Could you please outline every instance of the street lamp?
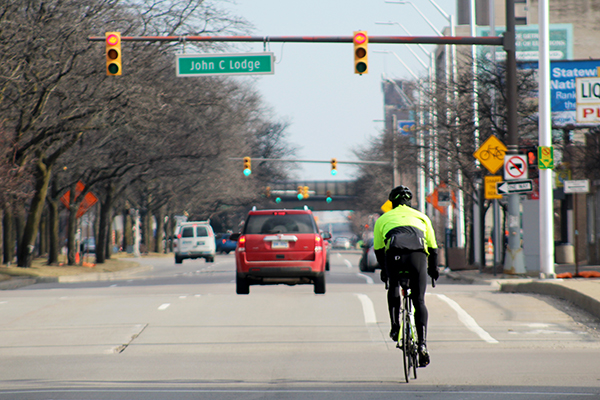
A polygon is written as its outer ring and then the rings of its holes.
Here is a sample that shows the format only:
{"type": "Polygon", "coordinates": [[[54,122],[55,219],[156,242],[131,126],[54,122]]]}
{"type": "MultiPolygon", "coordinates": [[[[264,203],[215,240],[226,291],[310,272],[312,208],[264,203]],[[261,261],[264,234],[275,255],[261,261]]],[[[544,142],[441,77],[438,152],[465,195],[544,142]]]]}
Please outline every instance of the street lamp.
{"type": "Polygon", "coordinates": [[[411,2],[407,1],[386,1],[386,3],[393,4],[399,4],[403,5],[404,4],[408,4],[412,6],[421,16],[428,24],[438,35],[439,36],[444,36],[441,31],[438,30],[435,26],[421,11],[418,7],[411,2]]]}
{"type": "MultiPolygon", "coordinates": [[[[464,231],[464,204],[462,191],[459,190],[457,209],[458,207],[458,225],[457,229],[458,247],[464,247],[465,238],[464,231]]],[[[386,1],[386,3],[403,5],[407,4],[413,7],[434,31],[440,36],[445,36],[433,24],[426,16],[413,2],[407,1],[386,1]]],[[[453,16],[447,13],[433,0],[428,0],[444,18],[446,18],[450,26],[450,36],[455,36],[455,26],[453,16]]],[[[451,45],[451,56],[450,56],[452,72],[452,77],[455,78],[457,73],[456,66],[456,52],[455,45],[451,45]]],[[[450,72],[448,69],[448,62],[446,61],[446,81],[447,87],[449,87],[450,81],[450,72]]],[[[457,175],[459,186],[462,184],[462,178],[460,171],[457,175]]],[[[447,89],[446,94],[448,101],[451,97],[450,90],[447,89]]],[[[450,215],[448,215],[448,227],[451,227],[450,215]]],[[[447,50],[446,53],[446,60],[449,58],[447,50]]],[[[478,134],[476,134],[475,140],[478,141],[478,134]]]]}
{"type": "MultiPolygon", "coordinates": [[[[425,173],[424,171],[425,151],[422,131],[419,129],[416,139],[419,150],[417,173],[418,201],[420,211],[425,213],[425,173]]],[[[424,126],[422,84],[421,86],[422,79],[418,78],[414,73],[395,52],[389,51],[379,51],[377,52],[392,54],[404,65],[418,82],[419,106],[418,118],[420,127],[424,126]]],[[[392,123],[393,159],[392,161],[393,167],[393,184],[395,187],[398,183],[398,162],[396,146],[396,126],[397,122],[394,114],[393,116],[392,123]]],[[[395,81],[384,77],[384,79],[392,84],[401,97],[405,99],[409,105],[414,106],[414,104],[408,97],[395,81]]]]}
{"type": "Polygon", "coordinates": [[[376,53],[385,54],[391,54],[395,56],[402,64],[407,70],[416,80],[420,79],[414,72],[404,61],[403,59],[399,57],[396,53],[392,51],[375,50],[372,52],[376,53]]]}
{"type": "MultiPolygon", "coordinates": [[[[437,116],[431,108],[429,114],[432,119],[429,125],[430,150],[428,160],[428,167],[429,171],[433,172],[436,182],[430,177],[428,178],[427,187],[431,194],[434,190],[434,186],[438,179],[438,171],[439,165],[437,159],[437,116]]],[[[412,49],[407,43],[406,45],[418,61],[428,70],[430,91],[435,94],[435,82],[434,78],[435,62],[435,57],[434,52],[428,52],[424,45],[418,44],[421,49],[430,59],[429,67],[412,49]]],[[[421,168],[418,172],[417,179],[422,190],[419,191],[419,204],[422,212],[425,212],[424,208],[425,200],[425,176],[424,172],[421,168]]],[[[421,132],[418,139],[418,145],[420,148],[419,156],[420,164],[424,165],[425,156],[424,151],[424,140],[421,132]]],[[[396,25],[403,29],[408,35],[412,36],[411,32],[401,23],[391,22],[376,22],[376,24],[385,25],[396,25]]],[[[402,60],[394,52],[381,52],[384,53],[393,53],[399,60],[411,73],[415,78],[415,75],[402,60]]],[[[423,111],[420,114],[420,126],[424,126],[424,121],[425,117],[423,111]]],[[[422,110],[423,104],[423,96],[420,92],[420,102],[419,106],[422,110]]],[[[422,80],[417,78],[420,89],[422,80]]],[[[432,215],[433,211],[431,206],[428,214],[432,215]]]]}
{"type": "MultiPolygon", "coordinates": [[[[407,48],[422,65],[427,69],[430,67],[416,54],[416,53],[409,44],[406,43],[404,44],[407,48]]],[[[396,25],[400,27],[410,36],[412,36],[410,32],[401,24],[397,22],[393,22],[389,21],[390,22],[375,22],[375,24],[380,25],[396,25]]],[[[428,57],[430,56],[430,52],[428,52],[426,48],[421,44],[417,44],[421,49],[428,57]]]]}

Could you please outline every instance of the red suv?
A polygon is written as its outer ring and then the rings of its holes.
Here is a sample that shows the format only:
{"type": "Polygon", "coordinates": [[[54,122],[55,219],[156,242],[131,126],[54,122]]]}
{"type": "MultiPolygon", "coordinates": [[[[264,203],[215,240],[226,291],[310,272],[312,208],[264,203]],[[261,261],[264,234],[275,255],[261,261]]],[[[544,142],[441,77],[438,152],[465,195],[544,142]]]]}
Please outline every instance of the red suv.
{"type": "Polygon", "coordinates": [[[236,294],[249,294],[249,285],[286,284],[290,285],[301,284],[314,284],[314,292],[318,294],[325,294],[325,277],[326,249],[322,240],[332,237],[328,232],[320,233],[312,213],[309,209],[299,210],[253,210],[249,212],[242,233],[233,234],[230,239],[239,241],[235,252],[236,262],[236,294]]]}

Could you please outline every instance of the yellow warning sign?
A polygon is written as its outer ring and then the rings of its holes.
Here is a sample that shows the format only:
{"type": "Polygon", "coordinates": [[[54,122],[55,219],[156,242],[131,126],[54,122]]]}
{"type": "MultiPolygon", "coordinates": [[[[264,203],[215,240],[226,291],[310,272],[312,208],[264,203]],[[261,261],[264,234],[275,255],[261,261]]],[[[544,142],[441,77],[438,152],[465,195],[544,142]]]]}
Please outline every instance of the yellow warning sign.
{"type": "Polygon", "coordinates": [[[503,180],[502,176],[496,175],[486,176],[484,178],[485,194],[485,198],[490,200],[495,199],[502,199],[503,196],[500,194],[498,194],[496,184],[498,182],[502,182],[503,180]]]}
{"type": "Polygon", "coordinates": [[[385,213],[393,209],[392,202],[389,200],[388,200],[381,206],[381,210],[385,213]]]}
{"type": "Polygon", "coordinates": [[[505,156],[507,149],[505,145],[495,136],[491,135],[479,148],[473,155],[492,174],[496,173],[503,165],[505,156]]]}

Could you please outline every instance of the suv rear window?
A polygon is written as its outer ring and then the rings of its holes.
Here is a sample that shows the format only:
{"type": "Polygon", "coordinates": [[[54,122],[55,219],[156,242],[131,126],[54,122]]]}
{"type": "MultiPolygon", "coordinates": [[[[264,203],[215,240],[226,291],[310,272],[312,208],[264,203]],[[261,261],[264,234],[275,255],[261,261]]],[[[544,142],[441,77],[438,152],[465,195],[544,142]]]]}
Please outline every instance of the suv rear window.
{"type": "Polygon", "coordinates": [[[208,231],[206,227],[204,227],[198,226],[196,229],[196,237],[207,237],[208,235],[208,231]]]}
{"type": "Polygon", "coordinates": [[[270,215],[249,215],[248,219],[246,223],[244,233],[247,234],[266,234],[289,233],[298,233],[302,234],[307,233],[316,233],[316,227],[312,216],[308,214],[294,214],[277,213],[270,215]]]}
{"type": "Polygon", "coordinates": [[[182,229],[181,236],[182,238],[186,238],[193,237],[193,228],[191,227],[185,227],[182,229]]]}

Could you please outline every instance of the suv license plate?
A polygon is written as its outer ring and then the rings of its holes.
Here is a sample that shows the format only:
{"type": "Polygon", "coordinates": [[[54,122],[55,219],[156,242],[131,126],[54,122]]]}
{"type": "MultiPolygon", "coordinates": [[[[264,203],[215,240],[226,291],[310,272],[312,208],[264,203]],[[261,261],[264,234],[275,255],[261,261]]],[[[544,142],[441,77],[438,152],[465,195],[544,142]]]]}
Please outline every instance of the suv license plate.
{"type": "Polygon", "coordinates": [[[272,244],[272,249],[285,249],[289,248],[289,243],[286,241],[273,241],[272,244]]]}

